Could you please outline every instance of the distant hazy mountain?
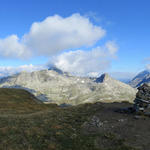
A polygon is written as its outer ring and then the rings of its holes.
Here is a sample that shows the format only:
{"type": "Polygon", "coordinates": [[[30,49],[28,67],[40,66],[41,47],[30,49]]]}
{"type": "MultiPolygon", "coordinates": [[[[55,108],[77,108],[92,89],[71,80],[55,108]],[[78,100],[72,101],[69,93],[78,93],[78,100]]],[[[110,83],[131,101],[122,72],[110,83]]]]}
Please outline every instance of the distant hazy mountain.
{"type": "Polygon", "coordinates": [[[130,81],[129,84],[130,85],[133,87],[139,87],[140,86],[144,83],[149,83],[150,81],[150,71],[146,70],[145,70],[141,72],[130,81]]]}
{"type": "Polygon", "coordinates": [[[74,105],[83,103],[92,102],[103,101],[107,102],[120,101],[128,101],[132,102],[135,97],[136,93],[136,90],[128,85],[112,78],[107,74],[104,74],[98,78],[94,79],[96,78],[80,77],[72,76],[56,68],[50,68],[52,69],[32,72],[31,73],[27,72],[22,72],[16,75],[11,76],[0,79],[0,87],[5,87],[22,88],[27,90],[33,94],[42,101],[54,103],[61,104],[65,103],[74,105]]]}
{"type": "Polygon", "coordinates": [[[130,79],[117,79],[120,81],[127,84],[132,80],[130,79]]]}

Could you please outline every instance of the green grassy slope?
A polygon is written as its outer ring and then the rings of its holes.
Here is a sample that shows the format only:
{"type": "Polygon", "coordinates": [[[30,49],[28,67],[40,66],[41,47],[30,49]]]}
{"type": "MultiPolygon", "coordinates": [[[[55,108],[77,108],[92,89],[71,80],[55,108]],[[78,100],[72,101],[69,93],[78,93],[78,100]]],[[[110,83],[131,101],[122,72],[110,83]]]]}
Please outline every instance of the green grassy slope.
{"type": "MultiPolygon", "coordinates": [[[[0,114],[12,114],[19,113],[17,114],[26,113],[24,114],[29,113],[42,110],[48,109],[50,107],[47,105],[45,105],[33,96],[33,95],[26,91],[21,89],[2,88],[0,88],[0,114]]],[[[55,106],[54,104],[53,106],[55,106]]]]}
{"type": "MultiPolygon", "coordinates": [[[[0,89],[0,150],[127,150],[142,149],[141,144],[136,144],[135,139],[138,140],[138,135],[134,140],[134,135],[125,133],[135,130],[134,127],[138,123],[132,118],[134,117],[116,113],[112,110],[117,107],[125,107],[131,104],[125,103],[121,104],[117,103],[111,104],[104,104],[100,103],[92,104],[88,104],[65,108],[61,108],[56,105],[51,104],[49,105],[45,105],[40,103],[29,93],[23,90],[11,89],[0,89]],[[119,119],[125,120],[120,122],[119,119]],[[128,122],[125,122],[127,118],[128,122]],[[122,128],[124,128],[122,132],[121,131],[122,128]]],[[[141,143],[150,135],[145,135],[141,142],[141,143]]],[[[147,142],[144,146],[148,146],[147,142]]]]}

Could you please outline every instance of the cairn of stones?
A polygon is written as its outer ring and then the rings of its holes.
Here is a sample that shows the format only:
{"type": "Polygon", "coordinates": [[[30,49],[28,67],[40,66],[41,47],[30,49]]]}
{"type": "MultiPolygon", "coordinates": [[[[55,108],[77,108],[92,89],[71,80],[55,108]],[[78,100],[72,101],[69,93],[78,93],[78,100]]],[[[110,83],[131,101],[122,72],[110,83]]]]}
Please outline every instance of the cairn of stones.
{"type": "Polygon", "coordinates": [[[138,91],[136,95],[136,97],[134,101],[134,108],[136,112],[145,112],[143,113],[147,112],[145,113],[149,112],[150,114],[150,84],[146,83],[145,82],[142,86],[138,87],[138,91]]]}

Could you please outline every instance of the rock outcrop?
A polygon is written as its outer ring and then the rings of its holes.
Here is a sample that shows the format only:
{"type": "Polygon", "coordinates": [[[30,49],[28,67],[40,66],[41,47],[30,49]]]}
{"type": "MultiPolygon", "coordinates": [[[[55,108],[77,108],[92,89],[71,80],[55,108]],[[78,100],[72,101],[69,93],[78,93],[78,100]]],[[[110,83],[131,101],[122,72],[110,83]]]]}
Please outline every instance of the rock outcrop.
{"type": "Polygon", "coordinates": [[[136,95],[136,98],[145,100],[150,102],[150,84],[146,83],[145,82],[142,86],[138,87],[138,91],[136,95]]]}
{"type": "Polygon", "coordinates": [[[99,101],[112,102],[117,101],[121,102],[122,101],[128,101],[133,102],[134,99],[136,94],[137,90],[133,88],[126,84],[111,78],[108,74],[104,74],[100,77],[96,79],[89,78],[85,77],[80,77],[72,76],[68,74],[54,68],[55,69],[36,71],[31,73],[27,72],[22,72],[19,74],[15,75],[5,78],[0,79],[0,87],[5,87],[22,88],[27,90],[33,94],[39,99],[47,103],[68,104],[75,105],[83,103],[91,103],[99,101]]]}

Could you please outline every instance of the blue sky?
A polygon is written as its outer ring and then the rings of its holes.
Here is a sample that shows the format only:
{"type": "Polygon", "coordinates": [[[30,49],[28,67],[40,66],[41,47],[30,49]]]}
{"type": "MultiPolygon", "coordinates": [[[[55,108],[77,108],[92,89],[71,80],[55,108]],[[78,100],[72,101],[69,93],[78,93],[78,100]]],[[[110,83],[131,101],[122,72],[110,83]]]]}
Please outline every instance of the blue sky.
{"type": "MultiPolygon", "coordinates": [[[[31,26],[34,22],[40,22],[44,21],[47,17],[52,16],[56,14],[64,18],[71,16],[76,13],[80,14],[80,16],[89,18],[89,21],[94,25],[100,27],[105,30],[106,34],[101,38],[95,42],[92,46],[86,46],[85,44],[72,48],[64,49],[69,52],[73,49],[74,52],[79,49],[83,50],[85,52],[90,50],[99,46],[103,47],[107,42],[112,41],[117,45],[118,49],[114,56],[105,59],[111,59],[107,67],[106,63],[107,63],[104,59],[106,68],[97,68],[102,72],[106,71],[109,72],[131,72],[136,73],[144,69],[146,65],[150,64],[150,61],[144,61],[150,57],[150,46],[149,42],[150,30],[150,10],[149,8],[150,4],[150,0],[127,0],[123,1],[119,0],[67,0],[6,0],[0,0],[0,40],[4,39],[11,35],[16,34],[20,41],[24,35],[30,32],[31,26]]],[[[22,59],[9,56],[10,57],[5,57],[4,55],[0,55],[0,67],[27,65],[31,64],[35,65],[40,64],[44,64],[53,59],[58,62],[58,58],[69,59],[77,55],[73,53],[66,54],[62,56],[64,50],[62,47],[62,51],[56,54],[50,54],[48,55],[40,53],[40,55],[28,58],[29,59],[22,59]]],[[[97,62],[92,60],[91,66],[89,65],[92,69],[92,65],[97,62]]],[[[88,56],[85,60],[87,61],[91,58],[88,56]]],[[[102,61],[98,64],[103,65],[102,61]]],[[[88,54],[82,53],[83,56],[88,54]]],[[[36,50],[33,52],[36,53],[36,50]]],[[[73,63],[73,60],[70,62],[73,63]]],[[[1,53],[5,50],[1,51],[1,53]]]]}

